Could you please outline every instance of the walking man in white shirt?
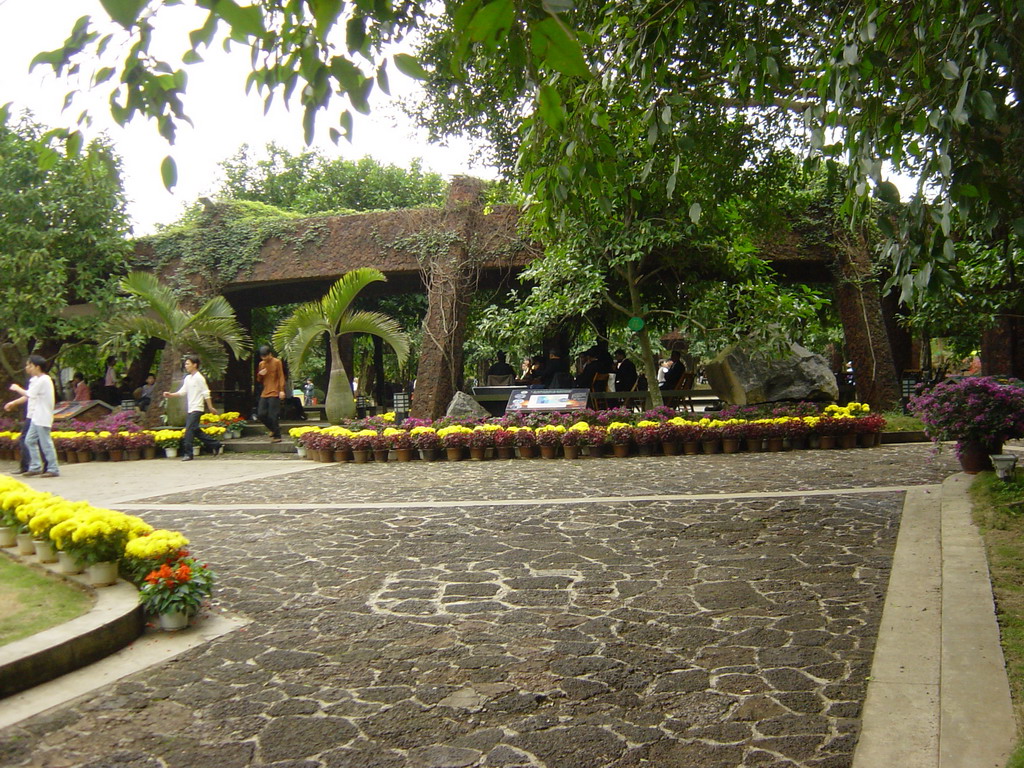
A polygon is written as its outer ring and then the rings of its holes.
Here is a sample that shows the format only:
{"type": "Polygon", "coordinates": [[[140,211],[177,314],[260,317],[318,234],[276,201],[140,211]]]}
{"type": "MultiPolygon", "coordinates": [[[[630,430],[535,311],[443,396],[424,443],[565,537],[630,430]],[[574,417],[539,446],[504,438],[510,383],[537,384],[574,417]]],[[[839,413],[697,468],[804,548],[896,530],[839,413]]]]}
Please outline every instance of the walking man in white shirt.
{"type": "Polygon", "coordinates": [[[55,404],[55,391],[52,379],[45,372],[46,359],[38,355],[30,355],[26,363],[25,371],[31,377],[27,390],[13,382],[9,389],[27,398],[27,417],[31,423],[26,436],[26,443],[29,450],[30,458],[28,471],[23,474],[27,477],[38,476],[44,478],[59,477],[56,451],[51,434],[55,404]],[[43,471],[43,458],[47,469],[43,471]]]}
{"type": "Polygon", "coordinates": [[[185,430],[181,443],[182,461],[191,461],[193,457],[193,438],[198,439],[206,449],[215,455],[219,454],[222,447],[221,443],[205,434],[200,428],[200,419],[205,407],[212,413],[218,413],[213,404],[207,382],[199,370],[200,358],[193,354],[184,355],[184,366],[186,374],[179,390],[173,393],[164,391],[164,397],[184,396],[186,400],[186,413],[185,430]]]}

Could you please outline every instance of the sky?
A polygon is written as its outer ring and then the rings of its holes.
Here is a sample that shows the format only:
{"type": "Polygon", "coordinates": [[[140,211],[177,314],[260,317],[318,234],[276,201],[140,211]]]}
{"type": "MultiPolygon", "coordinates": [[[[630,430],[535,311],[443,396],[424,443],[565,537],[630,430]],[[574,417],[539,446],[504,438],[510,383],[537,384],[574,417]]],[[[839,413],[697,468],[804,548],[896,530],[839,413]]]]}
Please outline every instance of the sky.
{"type": "MultiPolygon", "coordinates": [[[[186,68],[189,78],[185,109],[195,126],[181,125],[173,148],[157,132],[154,123],[137,118],[123,129],[110,118],[107,108],[107,90],[81,95],[73,108],[62,111],[65,96],[74,83],[56,78],[46,66],[29,73],[29,65],[35,54],[60,47],[79,16],[90,14],[96,21],[109,20],[98,0],[0,0],[0,104],[11,102],[13,111],[30,110],[36,121],[46,126],[74,128],[81,109],[89,107],[94,124],[82,129],[88,139],[105,132],[122,158],[124,182],[135,235],[152,234],[157,224],[173,223],[196,198],[212,194],[219,184],[219,163],[235,154],[243,142],[258,150],[272,141],[296,153],[304,149],[300,106],[289,113],[277,98],[271,111],[264,116],[262,99],[256,93],[244,94],[244,79],[249,70],[248,50],[239,47],[227,54],[217,44],[204,55],[205,63],[186,68]],[[178,165],[178,185],[168,193],[161,180],[159,163],[170,153],[178,165]]],[[[331,143],[326,131],[335,121],[321,116],[313,146],[331,157],[350,159],[370,156],[383,163],[406,167],[414,158],[421,158],[426,169],[449,177],[460,173],[493,179],[494,170],[471,162],[471,145],[457,140],[448,148],[429,144],[397,107],[394,98],[414,93],[417,83],[388,66],[392,98],[376,92],[371,99],[372,115],[356,115],[354,142],[331,143]]],[[[188,7],[176,7],[160,18],[153,50],[170,63],[179,65],[189,30],[200,27],[205,14],[188,7]],[[160,36],[161,29],[170,33],[167,40],[160,36]]]]}

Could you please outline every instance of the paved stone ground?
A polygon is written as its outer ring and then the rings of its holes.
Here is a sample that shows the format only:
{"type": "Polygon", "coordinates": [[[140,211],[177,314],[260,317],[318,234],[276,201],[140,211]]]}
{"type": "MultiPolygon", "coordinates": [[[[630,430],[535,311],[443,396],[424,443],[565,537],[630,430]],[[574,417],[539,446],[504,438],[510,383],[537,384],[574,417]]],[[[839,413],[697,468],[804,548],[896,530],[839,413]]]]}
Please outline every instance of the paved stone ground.
{"type": "Polygon", "coordinates": [[[264,486],[224,487],[167,499],[239,505],[235,509],[155,510],[144,515],[152,524],[182,528],[220,575],[217,605],[254,619],[248,628],[99,691],[96,695],[0,732],[0,765],[108,768],[272,766],[276,768],[465,768],[476,766],[552,768],[794,766],[822,768],[849,766],[903,498],[894,492],[729,499],[736,490],[856,487],[930,483],[954,471],[949,455],[933,460],[926,445],[857,451],[695,458],[316,468],[264,486]],[[535,499],[534,505],[515,505],[293,510],[245,508],[247,502],[335,503],[404,497],[438,501],[477,498],[535,499]],[[727,494],[713,501],[620,501],[551,505],[542,499],[576,495],[714,493],[727,494]]]}

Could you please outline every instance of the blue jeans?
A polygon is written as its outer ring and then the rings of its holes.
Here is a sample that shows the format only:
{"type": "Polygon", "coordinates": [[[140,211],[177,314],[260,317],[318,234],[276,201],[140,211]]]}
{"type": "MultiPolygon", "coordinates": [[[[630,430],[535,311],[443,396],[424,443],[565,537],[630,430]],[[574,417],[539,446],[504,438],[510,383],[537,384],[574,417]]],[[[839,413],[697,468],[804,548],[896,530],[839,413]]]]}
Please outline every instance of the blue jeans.
{"type": "Polygon", "coordinates": [[[56,451],[51,435],[51,428],[39,426],[33,423],[29,428],[26,438],[26,442],[29,449],[30,457],[29,471],[36,472],[42,471],[44,457],[47,471],[59,474],[56,451]]]}
{"type": "Polygon", "coordinates": [[[200,428],[200,418],[203,412],[197,411],[187,413],[185,424],[185,429],[181,444],[182,457],[189,457],[193,456],[193,438],[198,439],[203,446],[211,451],[220,447],[221,443],[202,432],[200,428]]]}

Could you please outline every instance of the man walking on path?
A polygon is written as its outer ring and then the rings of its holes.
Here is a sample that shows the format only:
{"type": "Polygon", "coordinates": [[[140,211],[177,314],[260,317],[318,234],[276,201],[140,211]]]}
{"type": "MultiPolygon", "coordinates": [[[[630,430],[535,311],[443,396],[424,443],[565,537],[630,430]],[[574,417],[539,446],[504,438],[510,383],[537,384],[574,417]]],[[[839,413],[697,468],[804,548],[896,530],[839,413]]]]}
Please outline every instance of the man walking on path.
{"type": "Polygon", "coordinates": [[[274,356],[269,346],[264,345],[259,348],[259,353],[261,361],[257,373],[257,381],[261,383],[262,390],[257,409],[257,417],[271,433],[271,442],[281,442],[281,436],[279,418],[281,403],[287,397],[285,377],[282,362],[274,356]]]}
{"type": "Polygon", "coordinates": [[[51,433],[55,403],[55,391],[52,379],[45,372],[46,359],[38,355],[30,355],[24,367],[30,378],[27,390],[12,382],[10,389],[27,399],[27,417],[30,423],[24,440],[30,456],[28,470],[22,474],[27,477],[38,476],[45,478],[58,477],[59,471],[56,452],[51,433]]]}
{"type": "Polygon", "coordinates": [[[200,428],[200,418],[206,407],[213,415],[218,413],[213,404],[207,382],[199,370],[201,361],[197,355],[189,354],[184,357],[185,376],[180,389],[173,393],[164,391],[164,397],[184,396],[186,400],[186,413],[185,428],[181,443],[182,461],[191,461],[193,457],[193,438],[198,439],[206,449],[215,455],[220,453],[223,444],[205,434],[200,428]]]}

